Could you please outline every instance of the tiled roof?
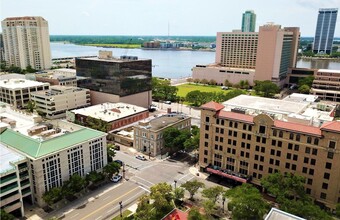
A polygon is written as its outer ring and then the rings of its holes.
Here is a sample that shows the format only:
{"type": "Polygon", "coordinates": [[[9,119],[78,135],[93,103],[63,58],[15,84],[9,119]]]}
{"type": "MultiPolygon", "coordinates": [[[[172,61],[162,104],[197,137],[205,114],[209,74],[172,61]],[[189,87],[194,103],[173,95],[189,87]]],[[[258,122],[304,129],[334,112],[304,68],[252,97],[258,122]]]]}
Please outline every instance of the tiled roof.
{"type": "Polygon", "coordinates": [[[340,121],[334,121],[330,122],[327,122],[321,126],[321,130],[329,130],[334,131],[340,133],[340,121]]]}
{"type": "Polygon", "coordinates": [[[188,218],[188,213],[180,210],[176,208],[172,210],[169,214],[165,216],[162,220],[187,220],[188,218]]]}
{"type": "Polygon", "coordinates": [[[282,129],[290,131],[299,132],[301,133],[314,135],[321,136],[321,131],[319,127],[315,127],[307,125],[299,124],[297,123],[287,122],[276,120],[274,122],[274,126],[278,128],[278,129],[282,129]]]}
{"type": "Polygon", "coordinates": [[[32,158],[38,158],[64,149],[93,139],[102,137],[106,133],[95,130],[87,128],[82,129],[66,134],[46,140],[41,141],[22,134],[18,132],[14,131],[10,129],[7,129],[0,134],[0,139],[2,143],[23,153],[32,158]]]}
{"type": "Polygon", "coordinates": [[[250,115],[243,114],[227,111],[221,111],[218,113],[218,117],[229,119],[241,121],[251,123],[253,123],[253,119],[254,117],[250,115]]]}
{"type": "Polygon", "coordinates": [[[224,105],[218,103],[213,101],[209,102],[201,106],[201,108],[213,110],[218,111],[224,108],[224,105]]]}

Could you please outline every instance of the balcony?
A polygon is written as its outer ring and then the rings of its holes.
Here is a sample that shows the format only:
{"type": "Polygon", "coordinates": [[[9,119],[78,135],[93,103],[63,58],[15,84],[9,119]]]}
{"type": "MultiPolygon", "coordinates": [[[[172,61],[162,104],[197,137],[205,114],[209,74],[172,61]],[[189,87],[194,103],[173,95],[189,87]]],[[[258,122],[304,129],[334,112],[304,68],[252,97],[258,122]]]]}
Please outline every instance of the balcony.
{"type": "Polygon", "coordinates": [[[2,185],[7,182],[8,182],[17,178],[17,177],[15,174],[14,176],[10,176],[3,178],[1,178],[0,183],[0,185],[2,185]]]}
{"type": "Polygon", "coordinates": [[[251,180],[251,176],[249,176],[236,172],[229,170],[225,170],[218,168],[220,167],[214,166],[209,166],[206,168],[206,172],[215,174],[220,176],[223,177],[237,181],[242,183],[246,183],[250,181],[251,180]]]}

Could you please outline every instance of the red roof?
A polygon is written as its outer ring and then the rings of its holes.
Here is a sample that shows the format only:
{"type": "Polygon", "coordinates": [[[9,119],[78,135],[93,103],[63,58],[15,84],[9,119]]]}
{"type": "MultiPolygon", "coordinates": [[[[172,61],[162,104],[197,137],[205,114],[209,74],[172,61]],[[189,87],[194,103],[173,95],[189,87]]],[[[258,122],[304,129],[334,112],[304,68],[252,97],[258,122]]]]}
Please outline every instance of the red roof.
{"type": "Polygon", "coordinates": [[[241,121],[251,123],[253,123],[253,118],[254,118],[253,116],[244,114],[238,113],[227,111],[221,111],[218,113],[218,117],[229,119],[241,121]]]}
{"type": "Polygon", "coordinates": [[[224,105],[218,103],[213,101],[212,101],[210,102],[209,102],[201,106],[201,108],[214,110],[217,111],[218,111],[224,108],[224,105]]]}
{"type": "Polygon", "coordinates": [[[166,216],[161,220],[187,220],[188,218],[188,213],[180,210],[176,208],[174,209],[166,216]]]}
{"type": "Polygon", "coordinates": [[[282,129],[297,132],[314,135],[321,136],[321,131],[319,127],[317,127],[306,125],[296,123],[280,121],[279,120],[275,120],[274,122],[274,126],[280,129],[282,129]]]}
{"type": "Polygon", "coordinates": [[[331,121],[333,122],[328,122],[324,123],[321,127],[321,130],[329,130],[337,132],[340,132],[340,121],[331,121]]]}

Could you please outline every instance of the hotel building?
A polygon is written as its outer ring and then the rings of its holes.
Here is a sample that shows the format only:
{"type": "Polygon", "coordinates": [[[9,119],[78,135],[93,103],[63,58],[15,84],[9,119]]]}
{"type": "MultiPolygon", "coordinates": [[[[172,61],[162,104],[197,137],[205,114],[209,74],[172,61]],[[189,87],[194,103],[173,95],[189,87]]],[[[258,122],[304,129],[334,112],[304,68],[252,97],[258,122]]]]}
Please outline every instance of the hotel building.
{"type": "Polygon", "coordinates": [[[340,154],[339,146],[340,140],[340,122],[336,121],[324,122],[318,125],[301,123],[297,121],[278,117],[274,114],[266,113],[262,111],[252,114],[246,110],[238,108],[226,109],[225,105],[214,102],[210,102],[201,106],[201,127],[200,132],[199,163],[201,170],[241,183],[246,182],[261,186],[261,178],[275,172],[292,173],[305,177],[305,190],[317,203],[334,210],[336,205],[340,200],[340,187],[339,183],[340,175],[340,154]]]}
{"type": "Polygon", "coordinates": [[[338,9],[336,8],[320,8],[319,11],[317,22],[316,30],[314,39],[313,50],[314,53],[324,53],[329,54],[332,52],[332,48],[337,18],[338,9]]]}
{"type": "Polygon", "coordinates": [[[335,102],[340,102],[340,70],[319,69],[316,74],[312,85],[311,92],[313,94],[319,96],[320,99],[335,102]]]}
{"type": "Polygon", "coordinates": [[[300,33],[298,27],[291,27],[281,28],[281,26],[270,23],[259,27],[259,32],[243,32],[239,31],[229,32],[218,32],[216,42],[216,51],[215,64],[211,65],[198,65],[193,68],[193,78],[204,79],[208,80],[212,79],[216,80],[218,84],[223,84],[225,79],[232,79],[233,83],[237,83],[241,80],[247,80],[250,85],[254,85],[254,80],[269,80],[282,87],[285,84],[288,73],[288,67],[296,67],[296,60],[300,33]],[[237,70],[229,71],[225,68],[235,68],[237,70]],[[247,75],[238,75],[243,73],[247,75]],[[217,74],[216,69],[219,73],[217,74]]]}
{"type": "Polygon", "coordinates": [[[0,102],[4,102],[9,104],[15,107],[16,108],[21,108],[25,107],[28,101],[30,101],[31,93],[33,92],[47,90],[49,89],[49,84],[47,83],[43,83],[35,81],[23,79],[3,79],[5,80],[0,80],[0,102]]]}
{"type": "Polygon", "coordinates": [[[256,15],[253,10],[249,10],[244,12],[242,16],[242,32],[253,32],[255,31],[256,19],[256,15]]]}
{"type": "Polygon", "coordinates": [[[46,118],[51,119],[61,118],[66,116],[66,111],[69,110],[85,107],[91,105],[90,90],[76,87],[56,86],[51,86],[49,90],[34,92],[31,93],[31,100],[35,102],[36,106],[36,110],[46,115],[46,118]]]}
{"type": "MultiPolygon", "coordinates": [[[[94,171],[100,171],[107,163],[106,133],[84,127],[71,123],[62,120],[43,122],[41,117],[36,115],[29,115],[19,110],[14,110],[6,105],[1,105],[0,110],[0,115],[2,122],[0,129],[0,144],[8,149],[21,155],[27,159],[27,166],[29,171],[31,192],[33,197],[33,202],[42,207],[46,204],[42,198],[44,193],[54,187],[58,187],[62,186],[64,182],[68,180],[71,175],[78,174],[83,177],[89,172],[94,171]]],[[[25,173],[21,174],[26,165],[21,168],[21,162],[18,162],[19,169],[13,179],[24,177],[25,173]]],[[[26,184],[27,180],[20,179],[21,192],[22,196],[26,196],[26,188],[23,189],[26,184]]],[[[15,180],[10,180],[13,188],[17,187],[16,183],[11,182],[15,180]]]]}
{"type": "Polygon", "coordinates": [[[108,51],[100,51],[98,58],[76,58],[76,68],[77,76],[84,78],[78,81],[78,87],[86,88],[91,90],[91,101],[93,105],[100,104],[106,102],[123,102],[147,108],[151,105],[151,100],[152,96],[151,93],[152,63],[151,59],[138,59],[138,57],[132,56],[123,56],[119,58],[112,57],[112,52],[108,51]]]}
{"type": "Polygon", "coordinates": [[[40,70],[45,69],[51,68],[51,58],[50,43],[48,26],[48,22],[44,18],[40,17],[26,16],[28,17],[13,17],[7,18],[2,21],[2,30],[4,47],[5,57],[8,66],[13,65],[21,68],[22,69],[26,69],[26,67],[30,65],[34,69],[40,70]]]}

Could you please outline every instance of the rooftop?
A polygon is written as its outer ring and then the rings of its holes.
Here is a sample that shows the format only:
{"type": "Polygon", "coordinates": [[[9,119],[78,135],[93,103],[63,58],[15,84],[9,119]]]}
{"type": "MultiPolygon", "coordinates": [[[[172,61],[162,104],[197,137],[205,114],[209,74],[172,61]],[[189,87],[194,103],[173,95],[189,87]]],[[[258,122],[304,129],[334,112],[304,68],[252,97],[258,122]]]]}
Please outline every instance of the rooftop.
{"type": "Polygon", "coordinates": [[[12,163],[26,159],[24,158],[26,157],[8,148],[0,142],[0,162],[1,160],[0,167],[0,174],[3,174],[10,171],[15,169],[15,167],[12,163]]]}
{"type": "Polygon", "coordinates": [[[173,209],[173,210],[160,220],[187,220],[188,218],[188,212],[185,212],[176,208],[173,209]]]}
{"type": "Polygon", "coordinates": [[[13,79],[25,79],[25,75],[24,74],[12,73],[8,73],[10,74],[4,73],[6,74],[0,74],[0,80],[13,79]]]}
{"type": "Polygon", "coordinates": [[[146,120],[140,122],[135,126],[138,127],[148,129],[152,131],[156,131],[166,127],[174,124],[182,120],[189,118],[190,117],[182,114],[174,113],[169,113],[171,114],[166,114],[156,118],[154,118],[148,121],[146,120]]]}
{"type": "Polygon", "coordinates": [[[315,102],[318,98],[318,96],[314,95],[302,94],[298,93],[294,93],[292,94],[287,96],[283,99],[281,99],[285,101],[300,102],[311,102],[309,103],[315,102]]]}
{"type": "Polygon", "coordinates": [[[49,83],[44,83],[30,80],[22,79],[7,79],[5,80],[0,80],[0,87],[8,89],[20,89],[33,87],[40,86],[46,85],[44,86],[49,86],[49,83]]]}
{"type": "Polygon", "coordinates": [[[50,86],[50,89],[48,90],[34,92],[30,93],[33,95],[48,96],[54,96],[62,94],[75,92],[84,91],[89,91],[89,89],[81,88],[77,87],[63,86],[56,85],[54,86],[50,86]]]}
{"type": "Polygon", "coordinates": [[[135,105],[123,103],[110,103],[106,102],[108,103],[104,103],[92,106],[70,111],[73,113],[91,117],[93,118],[100,119],[107,122],[111,122],[116,120],[119,119],[143,112],[148,111],[146,108],[140,107],[135,105]]]}
{"type": "Polygon", "coordinates": [[[76,59],[85,60],[89,60],[98,61],[107,62],[118,63],[131,62],[135,62],[149,60],[151,59],[145,59],[137,57],[139,58],[137,60],[127,59],[121,59],[117,57],[107,58],[106,59],[102,59],[98,57],[87,57],[85,58],[78,58],[76,59]]]}
{"type": "Polygon", "coordinates": [[[272,208],[268,214],[265,218],[265,220],[305,220],[305,219],[283,211],[275,208],[272,208]]]}
{"type": "Polygon", "coordinates": [[[340,70],[336,70],[332,69],[334,70],[330,69],[319,69],[318,72],[331,73],[339,73],[340,75],[340,70]]]}

